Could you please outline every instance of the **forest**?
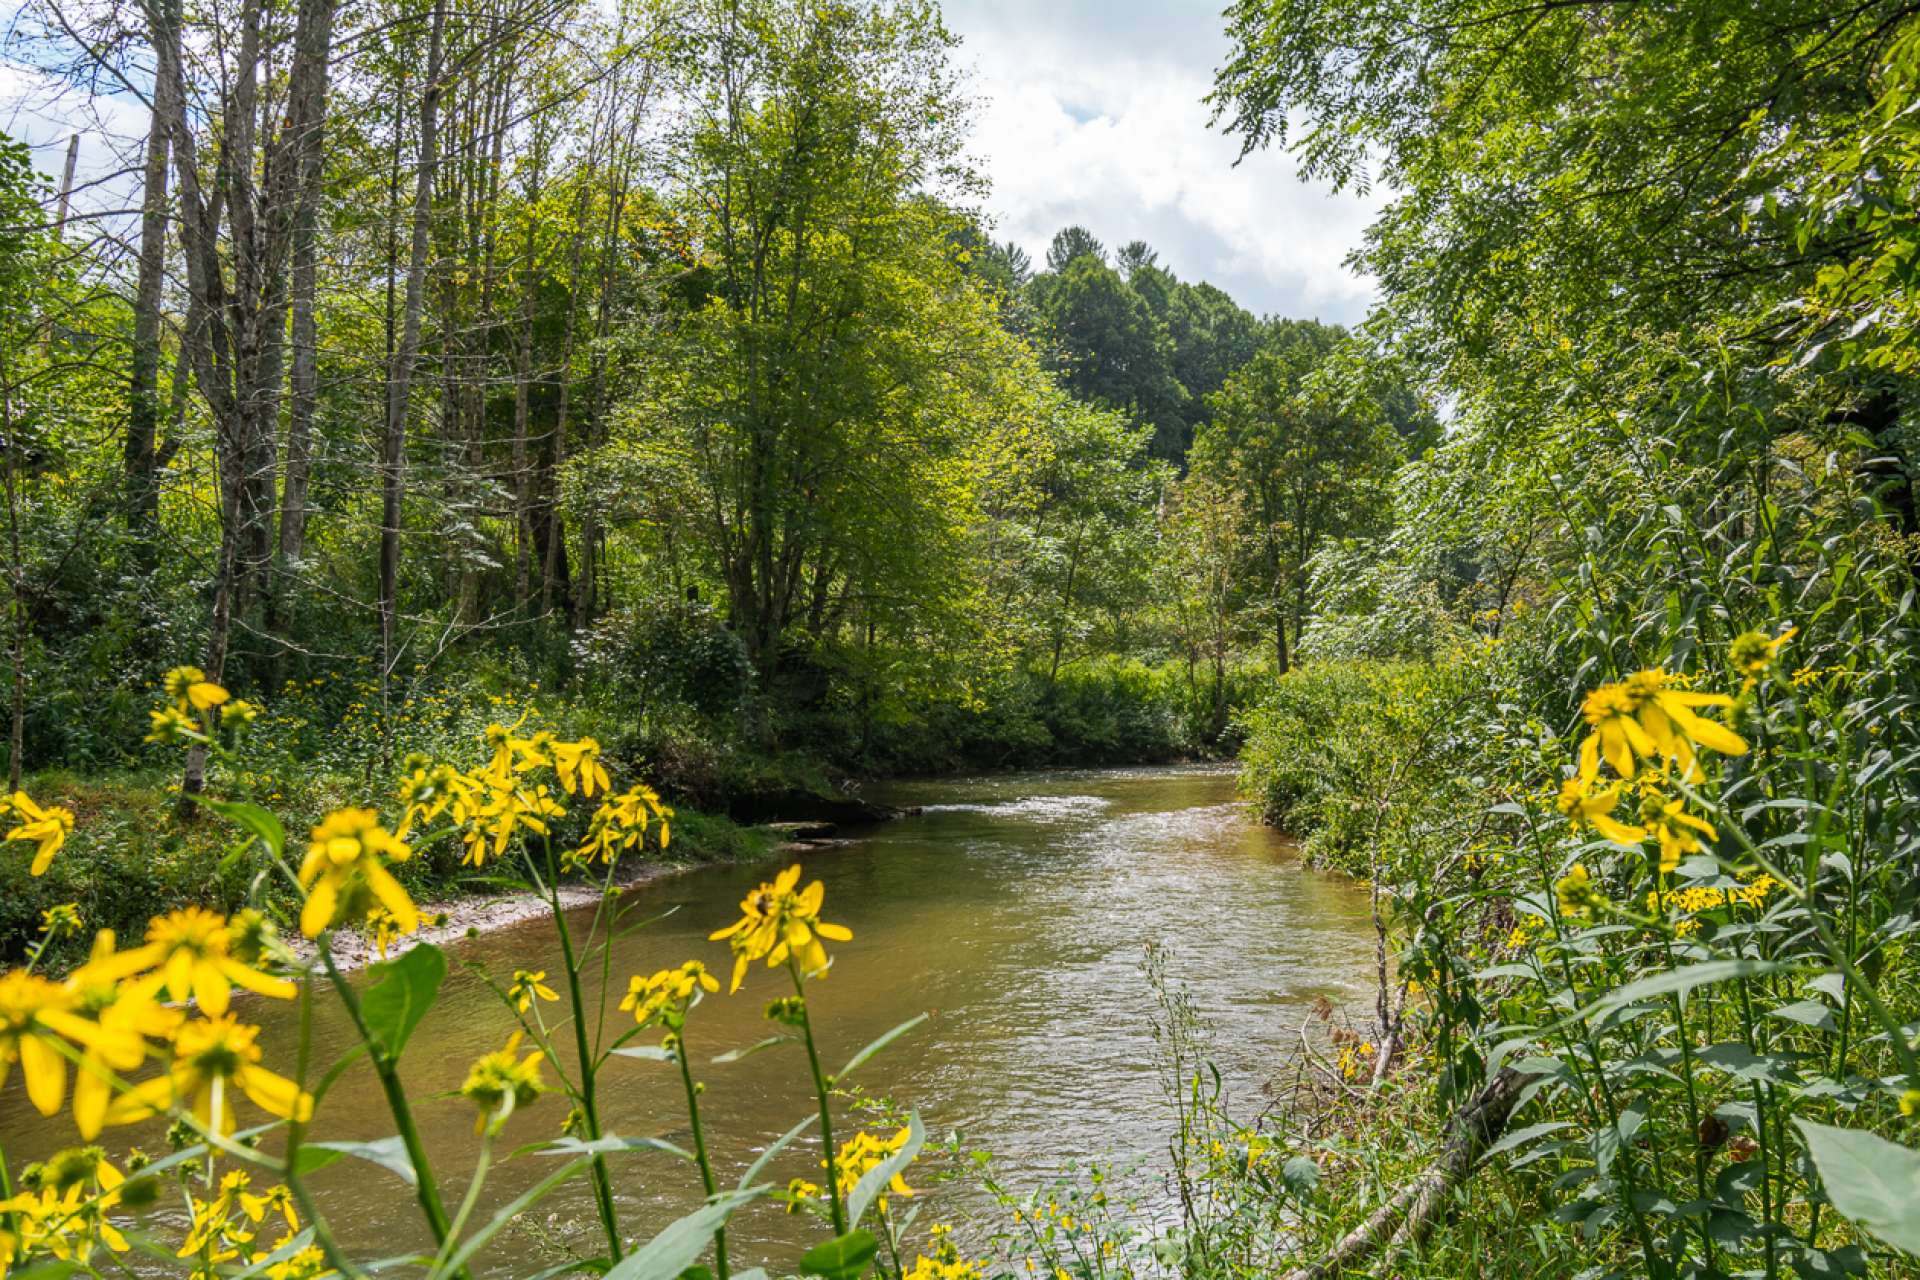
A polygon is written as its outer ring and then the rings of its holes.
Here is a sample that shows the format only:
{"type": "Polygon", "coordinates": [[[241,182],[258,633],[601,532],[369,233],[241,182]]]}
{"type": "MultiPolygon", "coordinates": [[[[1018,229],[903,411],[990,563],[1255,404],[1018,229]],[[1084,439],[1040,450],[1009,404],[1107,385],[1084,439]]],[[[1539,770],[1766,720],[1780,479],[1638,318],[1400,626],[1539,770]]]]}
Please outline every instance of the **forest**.
{"type": "Polygon", "coordinates": [[[21,0],[0,53],[15,84],[135,128],[106,178],[0,132],[0,569],[9,690],[0,900],[0,1262],[5,1275],[592,1275],[628,1280],[925,1280],[1531,1276],[1920,1276],[1920,683],[1920,344],[1920,10],[1896,0],[1235,0],[1211,22],[1226,41],[1204,107],[1241,159],[1381,201],[1349,264],[1377,286],[1364,322],[1259,313],[1155,250],[1065,225],[1037,260],[995,226],[964,43],[928,0],[21,0]],[[890,778],[1181,762],[1234,769],[1241,804],[1363,905],[1372,951],[1362,1000],[1279,1025],[1257,1101],[1223,1086],[1206,1012],[1145,918],[1141,1006],[1169,1106],[1136,1202],[1097,1150],[1008,1170],[933,1126],[936,1098],[881,1098],[843,1080],[930,1017],[888,1029],[834,1074],[829,972],[868,965],[793,825],[886,817],[867,789],[890,778]],[[639,877],[685,863],[745,868],[739,921],[711,920],[714,959],[624,974],[639,877]],[[806,1105],[798,1126],[733,1159],[697,1073],[782,1045],[806,1105]],[[505,1044],[432,1093],[406,1044],[470,981],[486,987],[505,1044]],[[552,934],[508,979],[459,952],[457,904],[480,896],[534,903],[552,934]],[[363,1252],[331,1166],[371,1166],[411,1215],[385,1257],[363,1252]],[[773,983],[766,1040],[710,1060],[702,1021],[746,982],[773,983]],[[616,1123],[626,1071],[668,1078],[684,1116],[645,1138],[616,1123]],[[979,1187],[1000,1213],[922,1225],[906,1177],[979,1187]],[[378,1139],[327,1123],[334,1086],[381,1116],[378,1139]],[[453,1097],[476,1140],[452,1149],[424,1117],[453,1097]],[[793,1257],[732,1220],[780,1205],[793,1257]],[[645,1178],[692,1187],[698,1206],[667,1221],[645,1178]],[[58,1152],[27,1137],[28,1114],[67,1126],[58,1152]],[[544,1266],[492,1261],[524,1235],[544,1266]]]}

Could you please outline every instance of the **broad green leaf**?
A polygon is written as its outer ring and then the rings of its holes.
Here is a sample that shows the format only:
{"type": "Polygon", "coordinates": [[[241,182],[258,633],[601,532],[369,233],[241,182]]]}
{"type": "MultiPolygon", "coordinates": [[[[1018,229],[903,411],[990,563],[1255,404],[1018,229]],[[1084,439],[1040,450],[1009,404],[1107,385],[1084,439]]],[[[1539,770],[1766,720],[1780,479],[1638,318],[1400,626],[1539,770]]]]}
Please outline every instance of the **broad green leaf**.
{"type": "Polygon", "coordinates": [[[1529,1126],[1506,1134],[1486,1151],[1483,1160],[1490,1160],[1496,1156],[1515,1149],[1534,1139],[1567,1127],[1572,1122],[1547,1122],[1529,1126]]]}
{"type": "Polygon", "coordinates": [[[708,1204],[674,1221],[646,1244],[620,1261],[606,1273],[606,1280],[673,1280],[697,1260],[711,1242],[714,1232],[722,1227],[735,1209],[765,1193],[766,1187],[754,1187],[721,1194],[708,1204]]]}
{"type": "Polygon", "coordinates": [[[663,1047],[655,1045],[641,1045],[616,1048],[609,1050],[609,1054],[643,1060],[666,1062],[676,1061],[674,1054],[663,1047]]]}
{"type": "Polygon", "coordinates": [[[553,1156],[589,1154],[611,1154],[625,1152],[654,1151],[670,1154],[683,1159],[694,1160],[693,1153],[664,1139],[648,1137],[625,1137],[609,1134],[597,1139],[585,1140],[569,1135],[549,1143],[537,1144],[531,1149],[534,1154],[553,1156]]]}
{"type": "Polygon", "coordinates": [[[1839,1213],[1886,1244],[1909,1254],[1920,1255],[1920,1153],[1861,1130],[1833,1127],[1798,1118],[1795,1122],[1804,1137],[1829,1199],[1839,1213]]]}
{"type": "Polygon", "coordinates": [[[1318,1187],[1320,1180],[1320,1170],[1312,1159],[1304,1155],[1295,1155],[1287,1160],[1282,1169],[1282,1179],[1287,1188],[1295,1195],[1303,1198],[1310,1197],[1318,1187]]]}
{"type": "Polygon", "coordinates": [[[928,1020],[930,1014],[922,1012],[885,1033],[871,1042],[854,1055],[835,1077],[836,1081],[844,1078],[895,1040],[928,1020]]]}
{"type": "Polygon", "coordinates": [[[1838,1024],[1829,1005],[1817,1000],[1807,999],[1767,1011],[1767,1015],[1798,1023],[1824,1031],[1833,1031],[1838,1024]]]}
{"type": "Polygon", "coordinates": [[[1735,960],[1709,961],[1657,973],[1615,989],[1599,999],[1578,1015],[1582,1019],[1596,1019],[1644,1000],[1667,995],[1683,995],[1700,986],[1780,971],[1787,966],[1776,962],[1741,959],[1735,960]]]}
{"type": "Polygon", "coordinates": [[[877,1239],[872,1233],[863,1229],[856,1229],[810,1248],[799,1260],[798,1268],[802,1274],[822,1277],[826,1280],[857,1280],[867,1270],[877,1253],[877,1239]]]}
{"type": "Polygon", "coordinates": [[[856,1184],[848,1198],[847,1219],[850,1228],[858,1227],[868,1207],[884,1193],[888,1183],[908,1166],[917,1155],[925,1140],[925,1132],[917,1113],[910,1113],[908,1120],[908,1137],[899,1150],[865,1173],[856,1184]]]}
{"type": "Polygon", "coordinates": [[[804,1118],[763,1151],[742,1177],[738,1185],[739,1190],[744,1190],[755,1182],[772,1160],[818,1120],[818,1113],[813,1113],[804,1118]]]}
{"type": "Polygon", "coordinates": [[[240,826],[259,839],[276,857],[284,856],[286,844],[286,831],[276,816],[261,807],[246,802],[218,800],[195,796],[199,803],[240,826]]]}
{"type": "Polygon", "coordinates": [[[798,1042],[795,1037],[782,1035],[766,1038],[751,1045],[728,1051],[714,1057],[711,1061],[716,1064],[721,1064],[735,1062],[769,1049],[785,1044],[798,1042]]]}
{"type": "Polygon", "coordinates": [[[242,1270],[232,1273],[230,1280],[242,1280],[259,1274],[299,1253],[311,1244],[314,1236],[313,1228],[309,1227],[304,1229],[266,1255],[259,1258],[242,1270]]]}
{"type": "Polygon", "coordinates": [[[407,1040],[434,1002],[448,969],[444,953],[433,944],[420,944],[395,959],[373,965],[369,971],[374,980],[361,999],[361,1014],[378,1047],[389,1060],[397,1060],[407,1040]]]}
{"type": "Polygon", "coordinates": [[[305,1166],[305,1152],[312,1149],[334,1152],[368,1161],[394,1172],[410,1184],[417,1184],[417,1178],[402,1138],[397,1135],[369,1142],[310,1142],[303,1144],[303,1169],[305,1166]]]}

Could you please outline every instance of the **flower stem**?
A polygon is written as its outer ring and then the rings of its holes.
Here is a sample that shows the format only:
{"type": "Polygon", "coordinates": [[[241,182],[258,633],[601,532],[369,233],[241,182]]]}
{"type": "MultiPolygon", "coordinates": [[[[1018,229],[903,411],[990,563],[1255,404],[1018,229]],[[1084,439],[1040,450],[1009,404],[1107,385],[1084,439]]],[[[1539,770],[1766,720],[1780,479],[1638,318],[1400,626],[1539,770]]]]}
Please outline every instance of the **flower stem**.
{"type": "MultiPolygon", "coordinates": [[[[395,1060],[378,1044],[364,1020],[358,995],[340,972],[331,951],[328,935],[323,933],[317,941],[319,952],[331,982],[368,1052],[368,1057],[378,1078],[415,1175],[416,1195],[437,1247],[444,1247],[450,1235],[450,1223],[429,1163],[429,1158],[411,1111],[405,1088],[399,1077],[395,1060]]],[[[464,1267],[457,1274],[465,1277],[469,1274],[464,1267]]]]}
{"type": "MultiPolygon", "coordinates": [[[[596,1064],[587,1040],[585,1003],[579,977],[579,967],[571,936],[558,895],[559,867],[549,839],[544,842],[548,870],[547,885],[550,907],[562,948],[572,1010],[580,1077],[579,1097],[589,1139],[597,1140],[603,1136],[597,1112],[596,1091],[596,1064]]],[[[609,1173],[604,1155],[596,1154],[591,1165],[597,1209],[607,1240],[611,1260],[617,1262],[623,1255],[609,1173]]]]}
{"type": "Polygon", "coordinates": [[[835,1235],[844,1235],[849,1230],[839,1190],[836,1149],[832,1131],[827,1080],[820,1064],[802,979],[796,959],[790,955],[788,959],[788,969],[800,1002],[800,1024],[815,1088],[820,1118],[827,1176],[827,1193],[835,1235]]]}
{"type": "MultiPolygon", "coordinates": [[[[706,1195],[710,1200],[718,1191],[707,1149],[697,1100],[698,1089],[691,1073],[690,1060],[682,1031],[675,1033],[673,1052],[678,1061],[685,1091],[697,1163],[700,1170],[706,1195]]],[[[730,1280],[725,1228],[723,1224],[714,1231],[715,1259],[715,1272],[719,1280],[730,1280]]]]}

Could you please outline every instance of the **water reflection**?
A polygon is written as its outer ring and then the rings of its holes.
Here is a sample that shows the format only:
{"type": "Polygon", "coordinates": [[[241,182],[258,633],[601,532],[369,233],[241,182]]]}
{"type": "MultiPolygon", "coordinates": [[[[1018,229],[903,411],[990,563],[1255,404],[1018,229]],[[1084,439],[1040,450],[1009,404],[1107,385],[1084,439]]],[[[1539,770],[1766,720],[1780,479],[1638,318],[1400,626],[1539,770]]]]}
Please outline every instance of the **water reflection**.
{"type": "MultiPolygon", "coordinates": [[[[827,886],[827,917],[854,930],[829,978],[810,992],[828,1068],[919,1010],[934,1018],[860,1070],[858,1084],[920,1110],[931,1133],[961,1132],[1011,1165],[1052,1170],[1072,1158],[1162,1151],[1165,1138],[1140,963],[1147,940],[1161,942],[1214,1031],[1227,1085],[1247,1097],[1265,1078],[1301,1010],[1320,994],[1344,1002],[1363,995],[1372,955],[1364,898],[1347,885],[1301,870],[1276,835],[1247,821],[1232,800],[1232,775],[1213,769],[1055,772],[893,785],[877,798],[924,807],[923,813],[804,859],[827,886]]],[[[479,975],[487,970],[504,984],[515,968],[561,970],[549,924],[534,920],[461,944],[440,1004],[421,1026],[402,1061],[442,1177],[456,1196],[476,1148],[470,1107],[449,1094],[477,1055],[500,1047],[512,1024],[479,975]]],[[[704,868],[628,894],[624,920],[655,922],[619,938],[609,989],[589,988],[617,1035],[626,976],[697,957],[724,973],[727,952],[705,936],[734,918],[736,902],[771,867],[704,868]]],[[[812,1104],[802,1057],[784,1048],[702,1069],[704,1114],[722,1178],[735,1177],[812,1104]]],[[[346,1159],[312,1180],[342,1239],[362,1257],[401,1253],[422,1239],[409,1189],[387,1172],[346,1159]]],[[[664,1064],[622,1060],[607,1068],[602,1120],[612,1132],[686,1140],[676,1073],[664,1064]]],[[[485,1275],[524,1274],[598,1238],[584,1181],[558,1193],[537,1225],[501,1236],[479,1265],[485,1275]]],[[[698,1202],[697,1173],[666,1156],[620,1157],[615,1182],[630,1231],[646,1233],[698,1202]]],[[[739,996],[708,998],[687,1032],[696,1063],[765,1036],[764,1003],[782,991],[779,974],[756,969],[739,996]]],[[[347,1070],[321,1112],[320,1137],[375,1139],[391,1132],[369,1071],[347,1070]]],[[[764,1205],[740,1216],[731,1232],[743,1257],[790,1263],[806,1225],[764,1205]]],[[[43,1122],[12,1088],[0,1096],[0,1129],[12,1162],[70,1142],[70,1121],[43,1122]]],[[[290,1006],[252,1000],[243,1015],[263,1020],[270,1061],[290,1055],[298,1021],[290,1006]]],[[[532,1155],[499,1166],[486,1198],[498,1205],[551,1170],[550,1158],[532,1155]]],[[[507,1141],[533,1142],[558,1132],[564,1103],[549,1097],[512,1121],[507,1141]]],[[[351,1043],[344,1020],[324,1005],[316,1010],[316,1061],[325,1063],[351,1043]]],[[[817,1147],[787,1152],[773,1167],[775,1177],[819,1176],[817,1147]]],[[[963,1186],[928,1189],[945,1217],[980,1207],[963,1186]]],[[[157,1132],[134,1138],[158,1149],[157,1132]]]]}

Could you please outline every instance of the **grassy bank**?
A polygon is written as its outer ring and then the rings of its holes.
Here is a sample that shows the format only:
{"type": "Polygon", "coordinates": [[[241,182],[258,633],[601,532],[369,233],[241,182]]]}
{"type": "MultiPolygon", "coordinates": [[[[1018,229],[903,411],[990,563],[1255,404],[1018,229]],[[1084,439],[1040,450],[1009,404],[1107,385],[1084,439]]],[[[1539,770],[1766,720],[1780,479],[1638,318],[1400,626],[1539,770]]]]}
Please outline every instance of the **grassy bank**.
{"type": "MultiPolygon", "coordinates": [[[[59,971],[84,958],[93,929],[113,929],[126,945],[140,938],[151,916],[193,905],[229,914],[257,895],[286,934],[301,899],[278,877],[262,876],[256,886],[257,860],[243,856],[251,838],[234,825],[208,812],[183,818],[177,810],[178,778],[151,773],[102,777],[48,773],[25,778],[22,788],[40,804],[64,806],[75,814],[75,831],[41,877],[30,876],[28,859],[0,858],[0,956],[16,963],[40,937],[44,912],[63,904],[74,904],[87,928],[79,934],[62,934],[51,944],[44,963],[59,971]]],[[[779,839],[771,831],[684,807],[674,814],[669,851],[648,850],[648,858],[665,866],[765,857],[779,839]]],[[[497,875],[482,875],[461,863],[461,845],[445,839],[421,845],[416,857],[395,865],[396,876],[418,902],[506,892],[497,875]]],[[[350,778],[312,777],[296,795],[273,801],[296,850],[304,847],[305,830],[329,811],[355,802],[350,778]]],[[[555,836],[578,837],[569,827],[555,836]]]]}

